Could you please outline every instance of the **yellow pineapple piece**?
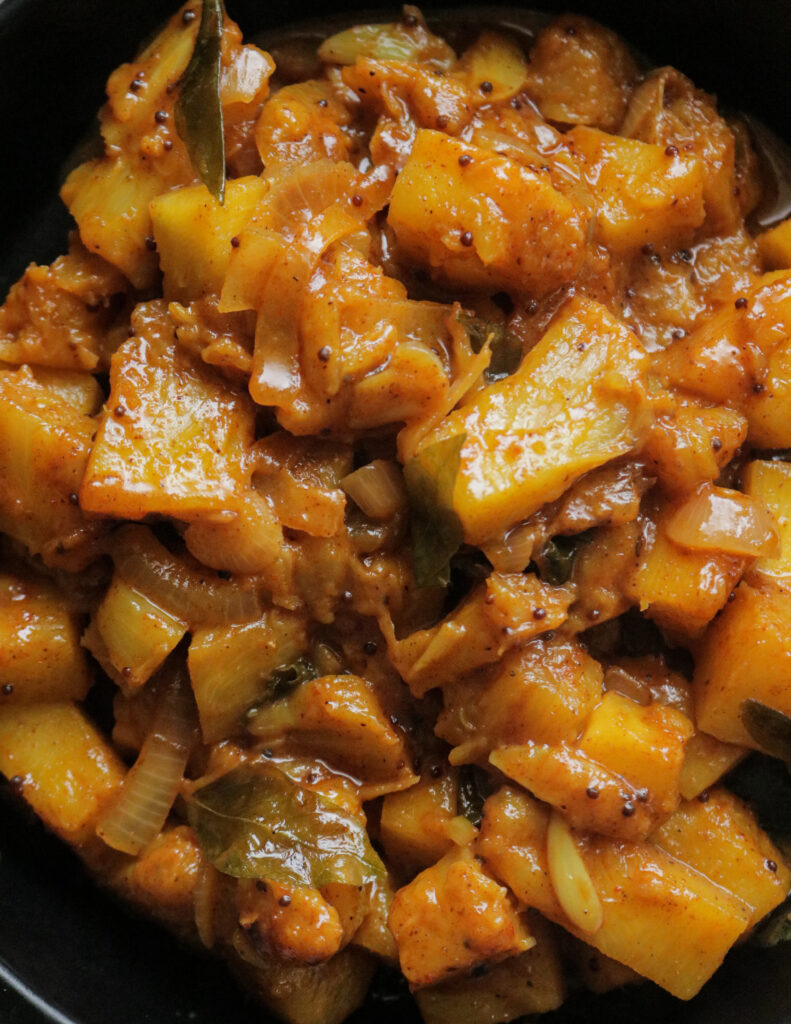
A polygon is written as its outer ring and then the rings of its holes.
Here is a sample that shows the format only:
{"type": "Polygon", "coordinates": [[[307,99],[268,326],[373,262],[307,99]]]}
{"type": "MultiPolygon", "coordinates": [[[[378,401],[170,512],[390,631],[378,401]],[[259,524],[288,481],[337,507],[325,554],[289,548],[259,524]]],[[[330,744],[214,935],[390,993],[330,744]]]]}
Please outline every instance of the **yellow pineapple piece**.
{"type": "Polygon", "coordinates": [[[77,494],[85,468],[96,421],[81,414],[36,380],[29,369],[24,367],[16,372],[0,372],[0,529],[26,545],[32,554],[40,554],[46,563],[76,570],[84,567],[95,553],[94,542],[102,531],[100,526],[87,520],[77,503],[77,494]]]}
{"type": "Polygon", "coordinates": [[[401,968],[411,987],[418,988],[437,983],[458,971],[468,970],[478,964],[498,961],[525,951],[536,945],[525,918],[517,913],[506,890],[487,875],[469,849],[451,851],[435,865],[427,869],[396,893],[390,908],[389,925],[397,944],[401,968]]]}
{"type": "Polygon", "coordinates": [[[402,791],[388,794],[382,804],[380,827],[381,839],[390,861],[408,876],[435,864],[453,846],[446,826],[457,815],[458,775],[454,769],[448,769],[437,778],[425,772],[418,783],[402,791]]]}
{"type": "Polygon", "coordinates": [[[770,510],[779,529],[781,549],[780,554],[774,558],[763,557],[757,560],[751,568],[751,573],[761,578],[767,578],[783,586],[791,586],[791,463],[753,460],[748,465],[744,473],[744,488],[747,493],[760,499],[770,510]]]}
{"type": "Polygon", "coordinates": [[[406,163],[393,188],[388,217],[402,251],[408,257],[428,266],[438,276],[455,285],[524,291],[542,296],[572,279],[580,268],[584,251],[585,217],[569,198],[553,188],[548,175],[523,166],[510,159],[460,141],[436,130],[419,130],[406,163]],[[469,157],[467,164],[459,157],[469,157]]]}
{"type": "Polygon", "coordinates": [[[120,785],[126,770],[113,750],[76,706],[70,702],[0,707],[0,771],[9,779],[18,778],[22,795],[48,827],[72,843],[81,843],[91,838],[97,817],[120,785]]]}
{"type": "Polygon", "coordinates": [[[669,155],[664,146],[611,135],[593,128],[580,126],[565,135],[580,165],[583,178],[592,192],[596,203],[595,231],[599,242],[614,252],[621,253],[636,249],[647,243],[658,245],[678,245],[691,239],[694,229],[702,225],[705,215],[703,196],[705,173],[704,164],[694,155],[679,154],[669,155]]]}
{"type": "Polygon", "coordinates": [[[81,505],[88,511],[137,520],[149,514],[171,515],[186,520],[235,508],[235,496],[246,488],[250,476],[243,464],[245,452],[252,442],[254,413],[250,398],[173,345],[173,325],[161,301],[138,305],[132,324],[136,332],[113,357],[110,376],[111,392],[80,490],[81,505]]]}
{"type": "Polygon", "coordinates": [[[748,926],[752,912],[745,903],[696,871],[649,843],[638,844],[591,836],[576,840],[585,868],[602,905],[603,919],[600,928],[591,935],[578,931],[564,915],[550,885],[546,841],[550,811],[526,794],[508,787],[489,798],[484,807],[484,818],[475,850],[491,870],[509,887],[520,901],[537,909],[607,956],[643,975],[683,1000],[693,997],[719,966],[726,953],[748,926]]]}
{"type": "Polygon", "coordinates": [[[566,991],[563,968],[557,941],[550,925],[536,914],[529,914],[530,927],[536,942],[532,949],[494,965],[482,976],[471,975],[451,978],[448,982],[418,990],[415,996],[424,1024],[501,1024],[526,1015],[545,1013],[562,1005],[566,991]]]}
{"type": "Polygon", "coordinates": [[[704,635],[698,650],[694,679],[697,721],[702,730],[725,742],[757,749],[758,745],[741,722],[741,706],[746,699],[753,699],[791,716],[791,595],[768,582],[760,586],[742,583],[735,592],[735,596],[704,635]]]}
{"type": "Polygon", "coordinates": [[[47,584],[2,573],[0,582],[0,708],[12,705],[84,699],[91,683],[91,675],[84,652],[81,648],[77,618],[70,610],[63,596],[47,584]]]}
{"type": "Polygon", "coordinates": [[[164,294],[166,298],[184,303],[206,296],[220,294],[231,257],[232,241],[249,222],[268,185],[263,178],[250,176],[228,181],[224,202],[221,206],[204,185],[194,185],[166,192],[153,200],[150,209],[153,230],[164,278],[164,294]]]}
{"type": "Polygon", "coordinates": [[[683,803],[675,813],[652,834],[650,841],[735,895],[752,909],[750,924],[756,924],[785,899],[791,884],[791,870],[779,851],[759,826],[747,805],[723,788],[716,788],[704,800],[696,799],[683,803]]]}
{"type": "Polygon", "coordinates": [[[601,696],[602,668],[576,641],[551,634],[546,637],[538,637],[521,647],[506,654],[485,679],[476,677],[448,685],[443,692],[443,708],[435,729],[436,734],[457,747],[451,754],[452,761],[474,760],[496,747],[531,742],[552,744],[574,739],[593,704],[601,696]]]}
{"type": "Polygon", "coordinates": [[[745,747],[723,742],[701,731],[696,731],[686,744],[683,763],[679,783],[679,792],[684,800],[691,800],[707,790],[746,756],[748,751],[745,747]]]}
{"type": "Polygon", "coordinates": [[[791,269],[791,217],[758,235],[756,240],[758,245],[758,250],[766,270],[791,269]]]}
{"type": "Polygon", "coordinates": [[[102,601],[95,612],[94,623],[103,642],[101,651],[92,653],[100,660],[106,657],[116,678],[126,687],[138,688],[146,682],[185,635],[187,624],[159,607],[143,594],[130,586],[116,573],[102,601]]]}
{"type": "Polygon", "coordinates": [[[461,520],[467,542],[477,544],[503,532],[561,494],[581,475],[631,450],[640,440],[645,419],[642,377],[646,358],[638,339],[603,306],[579,295],[563,305],[539,343],[530,351],[515,374],[489,387],[449,416],[423,439],[421,448],[458,435],[466,435],[461,450],[461,463],[453,494],[453,506],[461,520]]]}

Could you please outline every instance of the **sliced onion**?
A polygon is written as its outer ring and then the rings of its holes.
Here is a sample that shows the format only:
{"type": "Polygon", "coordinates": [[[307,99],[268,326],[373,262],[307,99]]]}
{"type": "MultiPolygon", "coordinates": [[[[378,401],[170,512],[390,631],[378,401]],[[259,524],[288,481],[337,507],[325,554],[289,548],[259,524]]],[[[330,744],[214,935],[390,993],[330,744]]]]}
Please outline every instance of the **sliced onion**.
{"type": "Polygon", "coordinates": [[[694,550],[718,551],[737,556],[760,557],[777,557],[780,553],[780,540],[777,525],[771,513],[754,497],[736,491],[705,484],[675,512],[667,524],[667,536],[675,543],[694,550]]]}
{"type": "Polygon", "coordinates": [[[347,495],[355,502],[365,515],[373,519],[382,521],[390,519],[406,506],[406,492],[402,472],[395,462],[376,460],[343,477],[341,486],[347,495]]]}
{"type": "Polygon", "coordinates": [[[519,573],[525,570],[532,560],[533,553],[537,545],[537,535],[540,531],[540,525],[534,521],[522,524],[511,529],[504,535],[486,545],[484,552],[497,571],[507,573],[519,573]]]}
{"type": "Polygon", "coordinates": [[[159,834],[172,807],[196,736],[196,719],[194,702],[185,670],[180,668],[168,678],[162,678],[163,687],[151,727],[135,763],[126,775],[118,797],[98,821],[96,832],[110,848],[135,856],[159,834]]]}
{"type": "Polygon", "coordinates": [[[232,580],[223,580],[210,570],[193,568],[169,552],[146,527],[129,525],[122,528],[114,537],[113,558],[116,568],[125,581],[167,611],[193,625],[241,623],[259,618],[263,609],[257,591],[232,580]]]}

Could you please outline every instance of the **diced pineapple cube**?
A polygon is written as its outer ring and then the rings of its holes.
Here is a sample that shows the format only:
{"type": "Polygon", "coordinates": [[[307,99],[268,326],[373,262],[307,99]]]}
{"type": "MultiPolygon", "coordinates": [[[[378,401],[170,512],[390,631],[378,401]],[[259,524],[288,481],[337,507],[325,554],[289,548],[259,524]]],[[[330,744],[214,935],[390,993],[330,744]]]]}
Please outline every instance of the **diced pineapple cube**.
{"type": "Polygon", "coordinates": [[[748,465],[744,473],[744,488],[747,493],[760,499],[770,510],[779,528],[781,548],[780,554],[774,558],[763,557],[757,560],[750,571],[760,577],[771,579],[783,586],[791,586],[791,463],[753,460],[748,465]]]}
{"type": "Polygon", "coordinates": [[[515,290],[543,296],[574,278],[582,263],[585,241],[585,217],[569,198],[555,189],[546,175],[523,166],[510,159],[460,141],[436,130],[419,130],[408,160],[393,188],[388,217],[403,254],[428,266],[435,274],[456,285],[515,290]]]}
{"type": "Polygon", "coordinates": [[[655,816],[664,816],[676,808],[679,798],[679,779],[684,757],[684,747],[693,732],[693,726],[688,717],[675,708],[656,703],[641,705],[614,691],[609,691],[592,711],[578,744],[580,750],[595,761],[624,778],[639,790],[647,790],[643,801],[655,816]]]}
{"type": "Polygon", "coordinates": [[[523,786],[539,799],[557,808],[574,827],[633,841],[645,839],[658,820],[651,807],[638,799],[638,789],[630,782],[571,746],[563,745],[553,746],[531,743],[495,750],[490,757],[490,762],[507,776],[523,786]]]}
{"type": "Polygon", "coordinates": [[[687,864],[749,905],[752,910],[750,925],[755,924],[784,900],[791,885],[791,871],[778,850],[756,822],[753,814],[745,804],[722,787],[709,794],[705,801],[695,799],[682,804],[676,812],[651,835],[650,841],[680,861],[687,864]]]}
{"type": "Polygon", "coordinates": [[[273,702],[264,703],[249,719],[249,730],[262,740],[274,740],[290,734],[300,748],[370,784],[387,783],[393,788],[403,788],[414,782],[416,778],[406,766],[407,752],[402,734],[395,729],[386,716],[372,684],[363,678],[348,673],[343,675],[328,675],[302,683],[289,694],[273,702]]]}
{"type": "Polygon", "coordinates": [[[279,669],[287,669],[305,653],[308,647],[304,616],[273,607],[260,618],[250,623],[194,629],[188,655],[188,667],[197,705],[204,742],[214,743],[238,733],[244,726],[246,713],[267,695],[267,686],[272,675],[279,669]]]}
{"type": "Polygon", "coordinates": [[[80,700],[86,695],[91,682],[91,676],[84,653],[80,646],[79,631],[76,617],[55,589],[43,583],[4,574],[0,578],[0,695],[0,708],[10,705],[57,701],[80,700]]]}
{"type": "Polygon", "coordinates": [[[704,636],[698,651],[694,679],[697,719],[699,727],[722,741],[754,748],[760,747],[742,723],[741,706],[746,699],[754,699],[791,716],[791,595],[768,583],[759,586],[742,583],[729,603],[704,636]]]}
{"type": "Polygon", "coordinates": [[[640,440],[644,424],[642,376],[647,358],[637,338],[602,305],[578,295],[563,306],[538,344],[530,351],[515,374],[485,389],[474,399],[452,413],[422,440],[421,448],[461,433],[466,435],[452,501],[469,543],[478,544],[527,518],[543,504],[555,499],[583,474],[632,449],[640,440]]]}
{"type": "Polygon", "coordinates": [[[438,861],[453,846],[446,827],[457,814],[458,779],[456,770],[450,768],[437,778],[425,773],[417,784],[405,790],[386,795],[382,804],[380,824],[381,839],[390,860],[407,876],[429,867],[438,861]]]}
{"type": "Polygon", "coordinates": [[[779,269],[791,269],[791,218],[788,218],[775,226],[761,233],[756,239],[760,256],[763,261],[765,269],[769,271],[779,269]]]}
{"type": "Polygon", "coordinates": [[[565,135],[580,165],[583,176],[596,201],[595,231],[599,241],[614,252],[627,252],[648,243],[655,245],[678,245],[690,240],[695,229],[702,224],[705,216],[703,193],[705,177],[704,165],[697,156],[681,154],[669,155],[663,146],[606,134],[593,128],[579,126],[565,135]]]}
{"type": "Polygon", "coordinates": [[[667,535],[667,526],[678,505],[671,501],[662,504],[651,512],[643,532],[642,552],[633,580],[633,593],[642,611],[662,628],[686,638],[698,636],[725,604],[729,595],[749,564],[749,559],[714,551],[692,551],[673,542],[667,535]]]}
{"type": "Polygon", "coordinates": [[[537,943],[532,949],[494,965],[482,976],[457,977],[439,985],[418,990],[415,996],[424,1024],[502,1024],[523,1016],[548,1012],[563,1004],[566,989],[560,952],[551,926],[534,914],[530,914],[530,927],[537,943]]]}
{"type": "Polygon", "coordinates": [[[138,305],[133,321],[136,334],[113,355],[110,379],[111,393],[80,490],[81,505],[88,511],[137,520],[149,514],[171,515],[187,520],[213,513],[235,510],[236,495],[245,490],[250,476],[244,465],[244,456],[253,439],[254,411],[249,397],[194,360],[173,343],[173,325],[162,301],[138,305]]]}
{"type": "Polygon", "coordinates": [[[652,845],[616,841],[602,837],[587,837],[578,845],[586,869],[603,905],[603,923],[595,933],[586,935],[576,930],[561,909],[550,883],[546,841],[549,811],[526,794],[507,788],[490,797],[484,808],[484,819],[475,850],[521,902],[534,907],[601,952],[653,981],[681,999],[694,996],[722,962],[726,952],[746,929],[752,911],[741,901],[699,873],[652,845]]]}
{"type": "Polygon", "coordinates": [[[25,544],[32,554],[40,554],[45,563],[75,569],[83,568],[94,554],[93,543],[101,531],[99,525],[86,519],[77,504],[76,497],[87,461],[95,425],[93,420],[79,413],[34,379],[29,369],[23,368],[16,373],[0,372],[0,529],[25,544]]]}
{"type": "Polygon", "coordinates": [[[466,75],[471,94],[480,98],[482,104],[497,103],[515,96],[525,84],[528,74],[528,63],[522,47],[514,40],[493,31],[484,31],[464,53],[455,68],[466,75]],[[484,93],[480,88],[480,84],[485,81],[491,83],[491,89],[484,93]]]}
{"type": "Polygon", "coordinates": [[[389,926],[395,937],[402,971],[413,989],[435,984],[456,972],[470,969],[478,964],[498,961],[523,952],[535,945],[525,918],[517,913],[506,890],[486,874],[469,849],[450,851],[440,862],[424,871],[395,895],[389,914],[389,926]]]}
{"type": "Polygon", "coordinates": [[[745,747],[723,742],[701,731],[697,731],[686,744],[684,760],[679,781],[679,792],[684,800],[692,800],[708,789],[749,753],[745,747]]]}
{"type": "Polygon", "coordinates": [[[90,839],[97,816],[124,779],[125,769],[112,749],[73,703],[52,703],[0,708],[0,771],[8,778],[19,778],[22,795],[46,825],[70,842],[79,843],[90,839]]]}
{"type": "Polygon", "coordinates": [[[186,632],[187,624],[159,607],[143,594],[127,584],[117,573],[94,615],[94,622],[104,643],[103,651],[112,667],[126,687],[140,687],[146,682],[180,641],[186,632]]]}
{"type": "Polygon", "coordinates": [[[164,277],[164,293],[166,298],[184,303],[206,296],[220,294],[230,260],[233,238],[239,234],[250,220],[267,187],[265,179],[252,176],[228,181],[224,202],[221,206],[204,185],[195,185],[167,192],[154,199],[150,206],[153,229],[164,277]]]}
{"type": "Polygon", "coordinates": [[[443,690],[444,708],[437,721],[436,734],[458,747],[452,756],[458,764],[464,747],[469,748],[465,760],[476,760],[482,752],[487,754],[495,747],[532,741],[551,744],[575,739],[589,710],[601,695],[602,667],[575,641],[550,634],[536,639],[504,656],[486,680],[476,678],[452,684],[443,690]]]}

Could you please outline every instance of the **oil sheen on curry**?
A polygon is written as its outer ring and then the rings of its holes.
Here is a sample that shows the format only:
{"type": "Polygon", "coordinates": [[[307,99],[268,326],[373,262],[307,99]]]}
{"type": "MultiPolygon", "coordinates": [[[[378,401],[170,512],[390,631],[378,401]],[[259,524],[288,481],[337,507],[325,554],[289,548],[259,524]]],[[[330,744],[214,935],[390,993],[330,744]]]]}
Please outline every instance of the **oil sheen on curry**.
{"type": "Polygon", "coordinates": [[[0,769],[13,789],[110,890],[224,959],[267,1009],[289,1024],[339,1024],[363,1002],[377,969],[400,970],[426,1024],[495,1024],[555,1009],[578,988],[597,993],[649,979],[682,1000],[693,998],[736,944],[789,939],[791,809],[769,828],[743,783],[791,757],[791,220],[759,218],[774,186],[750,128],[673,67],[650,67],[606,27],[573,15],[522,23],[427,22],[412,6],[396,22],[280,36],[266,50],[244,39],[219,0],[189,0],[135,59],[109,76],[98,155],[70,172],[60,193],[75,222],[65,256],[27,268],[0,310],[0,769]]]}

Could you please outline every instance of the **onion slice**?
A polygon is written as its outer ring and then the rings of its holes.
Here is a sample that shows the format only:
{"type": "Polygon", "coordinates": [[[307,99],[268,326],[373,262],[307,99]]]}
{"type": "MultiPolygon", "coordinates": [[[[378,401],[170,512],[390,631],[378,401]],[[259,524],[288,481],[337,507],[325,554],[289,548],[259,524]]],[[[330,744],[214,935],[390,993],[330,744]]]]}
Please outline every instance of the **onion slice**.
{"type": "Polygon", "coordinates": [[[194,568],[168,551],[145,526],[128,525],[122,528],[115,534],[112,555],[116,568],[123,579],[165,610],[193,626],[211,624],[215,625],[247,622],[261,617],[262,607],[258,592],[233,580],[224,580],[206,568],[194,568]]]}
{"type": "Polygon", "coordinates": [[[173,805],[196,735],[196,718],[194,701],[184,667],[179,667],[167,676],[161,677],[161,692],[152,724],[135,763],[126,775],[119,794],[97,823],[97,834],[111,848],[135,856],[159,834],[173,805]]]}
{"type": "Polygon", "coordinates": [[[389,520],[406,507],[407,497],[402,472],[396,463],[384,460],[376,460],[347,475],[341,481],[341,487],[369,519],[381,521],[389,520]]]}
{"type": "Polygon", "coordinates": [[[667,523],[667,535],[673,542],[693,550],[717,551],[736,556],[759,557],[777,557],[780,553],[780,541],[778,527],[771,513],[754,497],[732,490],[705,484],[676,510],[667,523]]]}

